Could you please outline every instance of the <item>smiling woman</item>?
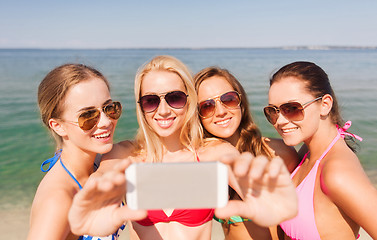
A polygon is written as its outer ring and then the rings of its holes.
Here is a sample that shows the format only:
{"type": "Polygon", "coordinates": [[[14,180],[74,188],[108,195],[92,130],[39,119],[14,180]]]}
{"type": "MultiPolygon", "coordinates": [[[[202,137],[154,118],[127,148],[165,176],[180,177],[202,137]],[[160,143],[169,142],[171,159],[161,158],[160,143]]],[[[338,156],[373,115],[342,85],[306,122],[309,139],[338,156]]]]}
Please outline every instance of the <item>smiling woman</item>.
{"type": "MultiPolygon", "coordinates": [[[[201,119],[201,123],[205,131],[205,138],[211,138],[215,137],[225,140],[233,145],[241,152],[252,152],[255,156],[262,155],[266,155],[271,159],[276,156],[281,156],[286,163],[289,161],[293,163],[287,165],[289,170],[293,170],[293,168],[298,161],[298,157],[295,150],[287,146],[280,140],[266,138],[262,137],[261,133],[257,125],[255,124],[250,111],[248,99],[245,90],[238,80],[228,70],[217,67],[208,67],[198,72],[194,77],[198,98],[199,114],[201,119]]],[[[272,237],[268,228],[264,228],[259,226],[245,216],[233,216],[227,219],[214,218],[222,223],[223,228],[226,239],[269,239],[272,237]]],[[[230,188],[230,199],[240,199],[240,195],[230,188]]]]}
{"type": "Polygon", "coordinates": [[[350,121],[344,123],[339,111],[338,103],[326,72],[317,65],[311,62],[293,62],[282,67],[270,78],[269,105],[265,109],[265,114],[268,120],[275,128],[287,145],[294,146],[302,142],[307,146],[309,150],[291,175],[297,191],[299,200],[299,213],[295,218],[279,224],[286,235],[293,239],[353,239],[358,238],[361,226],[375,239],[377,238],[377,229],[375,224],[377,220],[377,191],[367,177],[355,152],[355,144],[354,139],[362,140],[361,138],[346,131],[351,125],[350,121]]]}
{"type": "MultiPolygon", "coordinates": [[[[230,184],[234,186],[244,198],[244,201],[238,200],[221,209],[215,209],[220,216],[225,216],[242,211],[247,216],[252,217],[254,222],[267,226],[274,225],[295,215],[297,209],[295,192],[287,170],[279,157],[268,162],[265,156],[254,157],[250,154],[240,154],[238,150],[226,141],[215,139],[204,141],[197,108],[197,97],[192,76],[185,65],[176,58],[169,56],[157,56],[141,67],[135,78],[135,98],[137,102],[137,115],[140,128],[136,138],[136,143],[125,141],[116,144],[110,152],[104,156],[99,171],[113,167],[98,178],[91,178],[81,192],[76,195],[70,211],[70,223],[75,233],[106,234],[111,233],[127,219],[127,207],[119,207],[119,202],[125,195],[125,170],[130,162],[143,162],[151,163],[151,169],[155,164],[172,163],[192,163],[200,167],[198,162],[213,161],[220,161],[225,154],[229,157],[224,162],[229,164],[230,168],[234,168],[234,176],[229,179],[230,184]],[[255,178],[256,184],[248,185],[255,178]],[[104,222],[102,217],[107,217],[108,221],[104,222]],[[276,199],[285,199],[286,201],[276,201],[276,199]],[[256,190],[260,194],[251,194],[256,190]],[[117,167],[113,168],[114,163],[118,163],[117,167]]],[[[207,240],[211,239],[212,221],[215,210],[210,208],[200,209],[181,209],[168,208],[147,210],[147,215],[143,220],[132,221],[130,225],[131,239],[186,239],[207,240]]],[[[195,188],[198,184],[193,186],[177,184],[176,188],[181,188],[184,192],[188,187],[195,188]]],[[[179,176],[185,181],[192,182],[196,175],[191,176],[179,176]]],[[[153,197],[146,197],[145,201],[153,201],[153,197]]],[[[142,182],[147,184],[155,178],[142,182]]]]}
{"type": "MultiPolygon", "coordinates": [[[[70,238],[87,239],[83,236],[74,236],[71,232],[67,217],[74,195],[82,188],[89,176],[95,169],[95,154],[109,152],[112,148],[114,131],[122,110],[120,102],[112,102],[110,93],[109,84],[104,76],[96,70],[87,66],[78,64],[67,64],[56,68],[49,73],[39,85],[38,100],[42,119],[47,128],[51,131],[57,142],[57,151],[53,157],[45,161],[41,166],[41,170],[47,173],[39,185],[33,203],[31,211],[30,229],[28,239],[63,239],[70,238]],[[43,166],[49,164],[48,168],[44,171],[43,166]],[[55,207],[58,202],[60,207],[55,207]]],[[[117,233],[113,233],[114,237],[117,237],[117,233]]]]}

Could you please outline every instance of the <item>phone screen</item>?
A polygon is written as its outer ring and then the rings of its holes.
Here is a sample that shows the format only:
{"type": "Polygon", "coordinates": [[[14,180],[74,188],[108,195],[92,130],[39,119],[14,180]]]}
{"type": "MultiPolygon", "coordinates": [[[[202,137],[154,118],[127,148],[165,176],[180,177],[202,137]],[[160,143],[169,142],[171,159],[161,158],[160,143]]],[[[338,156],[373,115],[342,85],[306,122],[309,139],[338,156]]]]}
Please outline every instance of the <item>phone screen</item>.
{"type": "Polygon", "coordinates": [[[154,209],[177,208],[213,208],[225,206],[228,199],[228,171],[226,166],[219,162],[201,162],[199,163],[139,163],[133,164],[126,170],[127,188],[127,205],[133,209],[154,209]]]}

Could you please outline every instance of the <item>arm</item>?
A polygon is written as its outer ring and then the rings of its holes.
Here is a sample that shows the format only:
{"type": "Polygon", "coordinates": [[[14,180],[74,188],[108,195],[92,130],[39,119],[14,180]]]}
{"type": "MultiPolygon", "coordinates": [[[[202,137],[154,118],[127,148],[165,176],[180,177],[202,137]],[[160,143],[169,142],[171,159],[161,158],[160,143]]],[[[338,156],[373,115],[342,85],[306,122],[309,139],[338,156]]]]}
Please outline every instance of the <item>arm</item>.
{"type": "Polygon", "coordinates": [[[114,167],[124,159],[125,159],[132,155],[135,148],[134,143],[130,141],[126,140],[115,144],[114,143],[112,150],[102,156],[101,162],[99,167],[95,173],[94,172],[95,176],[99,176],[109,171],[113,170],[114,167]]]}
{"type": "Polygon", "coordinates": [[[321,189],[330,199],[338,207],[348,216],[359,225],[366,230],[373,239],[377,239],[377,230],[376,226],[377,218],[377,190],[371,183],[365,173],[356,156],[352,153],[347,155],[343,154],[342,158],[336,159],[328,159],[331,161],[326,161],[322,168],[321,177],[321,189]]]}
{"type": "Polygon", "coordinates": [[[65,239],[70,232],[67,215],[72,201],[71,197],[62,191],[56,191],[54,192],[49,192],[49,194],[44,194],[44,196],[38,195],[34,201],[31,213],[31,218],[30,227],[27,240],[39,239],[37,240],[50,239],[65,239]]]}
{"type": "Polygon", "coordinates": [[[288,146],[286,145],[282,139],[264,138],[264,140],[268,145],[273,152],[275,156],[278,156],[282,158],[287,168],[290,173],[295,169],[300,162],[306,152],[300,157],[298,153],[295,149],[294,147],[288,146]]]}
{"type": "Polygon", "coordinates": [[[266,227],[276,225],[283,221],[294,217],[297,213],[297,197],[294,186],[290,178],[290,175],[281,158],[277,157],[270,161],[264,156],[253,157],[250,153],[243,153],[239,158],[235,159],[227,158],[223,158],[222,162],[228,164],[232,169],[242,194],[242,201],[238,200],[230,201],[226,207],[221,209],[216,209],[215,213],[218,217],[223,218],[229,217],[233,215],[238,215],[252,219],[256,224],[266,227]]]}
{"type": "Polygon", "coordinates": [[[126,184],[124,172],[126,168],[130,165],[130,161],[125,160],[115,166],[113,170],[107,172],[101,176],[91,176],[81,191],[75,195],[69,214],[69,221],[73,233],[80,235],[84,235],[107,236],[118,230],[118,228],[128,220],[139,220],[146,217],[146,211],[135,211],[131,210],[126,206],[121,206],[121,204],[126,192],[126,184]]]}

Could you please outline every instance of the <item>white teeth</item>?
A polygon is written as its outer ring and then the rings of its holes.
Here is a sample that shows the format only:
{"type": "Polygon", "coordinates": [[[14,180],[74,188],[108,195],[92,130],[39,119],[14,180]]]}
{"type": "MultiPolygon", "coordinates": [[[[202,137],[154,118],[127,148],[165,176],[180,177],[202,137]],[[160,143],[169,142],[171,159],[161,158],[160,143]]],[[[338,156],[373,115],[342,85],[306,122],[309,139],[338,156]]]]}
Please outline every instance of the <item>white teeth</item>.
{"type": "Polygon", "coordinates": [[[299,128],[292,128],[288,129],[282,129],[283,134],[284,133],[287,133],[292,132],[298,129],[299,128]]]}
{"type": "Polygon", "coordinates": [[[224,119],[226,120],[219,121],[214,124],[217,124],[222,125],[227,123],[231,120],[229,119],[224,119]]]}
{"type": "Polygon", "coordinates": [[[98,134],[100,135],[95,135],[95,138],[99,139],[102,138],[106,138],[110,136],[110,132],[105,132],[107,133],[98,134]]]}
{"type": "Polygon", "coordinates": [[[170,125],[173,120],[174,119],[159,119],[161,120],[157,120],[160,126],[166,126],[170,125]]]}

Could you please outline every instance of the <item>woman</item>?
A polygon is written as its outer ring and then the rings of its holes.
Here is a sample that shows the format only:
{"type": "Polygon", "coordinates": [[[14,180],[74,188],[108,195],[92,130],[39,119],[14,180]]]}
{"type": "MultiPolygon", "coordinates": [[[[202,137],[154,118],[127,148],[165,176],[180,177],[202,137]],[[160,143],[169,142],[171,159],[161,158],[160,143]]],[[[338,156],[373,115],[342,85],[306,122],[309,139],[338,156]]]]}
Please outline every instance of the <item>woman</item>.
{"type": "MultiPolygon", "coordinates": [[[[46,160],[41,167],[41,171],[48,172],[39,184],[31,209],[30,228],[28,239],[87,239],[83,236],[79,237],[72,235],[68,221],[68,212],[74,196],[85,184],[89,176],[95,169],[95,157],[97,153],[105,153],[111,151],[113,144],[113,134],[122,109],[121,104],[111,99],[109,84],[105,77],[95,69],[81,64],[66,64],[56,68],[47,74],[39,86],[38,93],[38,102],[42,120],[56,140],[58,150],[53,158],[46,160]],[[49,164],[47,171],[42,167],[49,164]]],[[[117,238],[117,231],[112,236],[117,238]]]]}
{"type": "MultiPolygon", "coordinates": [[[[130,141],[126,141],[115,145],[112,151],[104,157],[107,161],[101,167],[113,165],[118,159],[128,158],[131,154],[135,155],[133,160],[153,163],[158,162],[166,163],[173,162],[190,162],[218,160],[225,152],[235,157],[239,156],[239,152],[228,143],[215,140],[203,144],[202,137],[202,132],[197,111],[197,98],[193,80],[189,71],[183,63],[171,56],[157,56],[140,69],[135,78],[135,98],[137,102],[137,116],[140,127],[136,140],[136,154],[130,141]]],[[[276,224],[283,219],[295,216],[295,194],[291,190],[291,184],[286,176],[288,172],[279,158],[269,163],[265,157],[253,158],[246,154],[237,162],[232,159],[224,160],[234,167],[236,176],[241,176],[238,183],[233,182],[244,197],[245,201],[238,201],[229,203],[228,207],[223,209],[217,209],[217,213],[221,216],[242,212],[264,225],[276,224]],[[256,207],[267,208],[277,214],[260,214],[256,207]],[[279,206],[274,203],[278,196],[288,200],[279,206]],[[271,191],[267,191],[263,186],[275,183],[271,191]],[[254,176],[256,179],[253,185],[251,179],[245,176],[254,176]],[[259,194],[252,195],[257,187],[259,194]],[[268,177],[264,174],[270,172],[268,177]],[[251,166],[256,166],[251,171],[251,166]],[[273,209],[268,207],[274,205],[273,209]]],[[[124,170],[128,163],[123,163],[122,167],[118,167],[91,181],[76,197],[70,212],[70,222],[76,233],[96,233],[99,226],[104,230],[100,234],[107,234],[123,223],[118,202],[125,192],[124,170]],[[100,221],[103,216],[111,216],[107,222],[100,221]]],[[[148,211],[148,216],[140,221],[132,221],[130,229],[132,239],[211,239],[211,221],[214,213],[214,209],[163,209],[155,211],[148,211]]]]}
{"type": "MultiPolygon", "coordinates": [[[[261,132],[253,120],[249,107],[247,96],[245,90],[236,78],[228,70],[215,67],[208,67],[197,73],[195,77],[195,85],[198,97],[199,114],[206,138],[214,137],[223,139],[227,141],[237,148],[241,152],[250,152],[256,155],[265,155],[269,157],[278,156],[282,157],[288,165],[288,169],[291,170],[298,164],[298,157],[296,151],[292,148],[285,145],[281,140],[265,138],[261,136],[261,132]]],[[[226,239],[267,239],[271,238],[269,230],[258,226],[249,219],[239,216],[234,216],[226,220],[214,218],[222,223],[223,228],[226,239]]],[[[239,195],[232,189],[230,189],[231,199],[239,199],[239,195]]]]}
{"type": "Polygon", "coordinates": [[[373,239],[377,239],[377,230],[376,226],[377,216],[377,191],[369,181],[354,151],[353,143],[347,140],[350,136],[361,140],[361,138],[345,131],[350,127],[351,122],[344,123],[340,114],[336,98],[326,73],[316,64],[309,62],[294,62],[283,67],[276,72],[270,80],[269,99],[269,104],[264,110],[267,119],[275,128],[287,145],[292,146],[304,142],[309,150],[299,165],[291,175],[297,191],[299,200],[299,212],[296,218],[282,223],[280,226],[291,239],[357,239],[360,226],[364,228],[373,239]]]}

